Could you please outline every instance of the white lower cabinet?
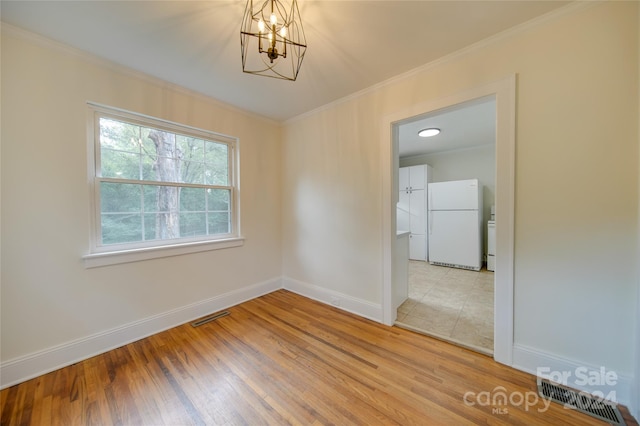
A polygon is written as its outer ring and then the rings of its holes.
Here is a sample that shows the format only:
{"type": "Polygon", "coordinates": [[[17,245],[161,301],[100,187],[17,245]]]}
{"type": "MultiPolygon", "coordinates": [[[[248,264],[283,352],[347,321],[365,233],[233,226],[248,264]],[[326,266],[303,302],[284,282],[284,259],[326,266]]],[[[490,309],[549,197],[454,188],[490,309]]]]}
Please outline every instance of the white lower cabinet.
{"type": "Polygon", "coordinates": [[[412,260],[421,260],[426,261],[426,235],[422,234],[410,234],[409,241],[409,258],[412,260]]]}

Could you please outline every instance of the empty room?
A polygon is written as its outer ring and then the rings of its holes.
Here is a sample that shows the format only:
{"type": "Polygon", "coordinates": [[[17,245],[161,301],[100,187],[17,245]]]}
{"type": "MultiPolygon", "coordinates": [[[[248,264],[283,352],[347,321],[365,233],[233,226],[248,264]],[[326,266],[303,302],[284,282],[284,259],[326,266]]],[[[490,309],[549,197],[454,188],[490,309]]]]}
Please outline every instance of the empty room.
{"type": "Polygon", "coordinates": [[[640,3],[636,1],[329,1],[321,0],[127,1],[1,1],[0,206],[0,423],[4,424],[595,424],[636,424],[640,416],[640,3]],[[464,180],[475,189],[473,265],[438,257],[437,236],[444,232],[446,251],[456,257],[469,247],[448,245],[450,233],[469,237],[462,227],[438,228],[437,199],[428,192],[464,180]],[[462,107],[490,105],[487,139],[475,146],[474,116],[450,122],[437,121],[462,107]],[[407,166],[429,170],[433,179],[403,185],[407,166]],[[416,303],[437,303],[449,318],[439,319],[416,303]],[[417,149],[408,155],[402,136],[409,128],[417,149]],[[468,320],[466,307],[488,313],[480,320],[468,320]],[[401,206],[408,199],[410,222],[403,221],[401,206]],[[436,129],[431,137],[419,138],[418,131],[436,129]],[[471,331],[456,331],[466,321],[471,331]]]}

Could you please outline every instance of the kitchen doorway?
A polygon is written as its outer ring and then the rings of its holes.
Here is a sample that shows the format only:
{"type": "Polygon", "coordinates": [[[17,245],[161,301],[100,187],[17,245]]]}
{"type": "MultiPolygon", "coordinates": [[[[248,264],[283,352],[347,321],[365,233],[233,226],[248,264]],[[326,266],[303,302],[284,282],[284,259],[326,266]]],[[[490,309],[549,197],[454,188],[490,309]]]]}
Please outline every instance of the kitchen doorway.
{"type": "Polygon", "coordinates": [[[489,225],[495,203],[496,100],[494,95],[470,101],[407,120],[398,125],[399,201],[397,211],[397,232],[410,231],[410,239],[407,300],[398,307],[396,325],[451,342],[488,355],[493,355],[494,290],[493,255],[488,266],[489,250],[489,225]],[[406,175],[416,176],[417,169],[423,172],[425,183],[414,189],[413,185],[407,189],[406,175]],[[439,133],[427,139],[418,135],[424,129],[438,129],[439,133]],[[457,204],[453,210],[435,208],[449,203],[457,204]],[[417,192],[425,192],[422,197],[413,197],[417,192]],[[444,226],[443,221],[452,222],[444,226]]]}
{"type": "Polygon", "coordinates": [[[493,357],[497,361],[510,366],[513,362],[513,263],[515,148],[515,108],[516,76],[512,75],[500,80],[448,97],[412,106],[404,110],[384,117],[381,129],[383,184],[383,246],[382,319],[385,324],[392,325],[396,322],[398,305],[394,305],[393,289],[395,285],[394,278],[405,265],[395,262],[397,237],[396,220],[396,205],[398,201],[398,179],[399,157],[398,137],[399,125],[413,120],[417,117],[477,99],[493,96],[496,101],[496,170],[495,211],[500,224],[496,231],[496,260],[494,306],[494,344],[493,357]]]}

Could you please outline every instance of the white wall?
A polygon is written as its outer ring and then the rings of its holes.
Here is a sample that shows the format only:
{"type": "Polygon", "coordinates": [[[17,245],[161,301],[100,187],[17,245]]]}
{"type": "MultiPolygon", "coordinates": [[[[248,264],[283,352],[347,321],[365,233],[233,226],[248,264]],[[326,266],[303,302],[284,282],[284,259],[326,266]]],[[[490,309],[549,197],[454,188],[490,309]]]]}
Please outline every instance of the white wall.
{"type": "Polygon", "coordinates": [[[638,279],[638,10],[637,2],[607,2],[599,4],[574,5],[562,14],[429,66],[354,97],[286,122],[283,150],[283,274],[292,279],[377,304],[381,304],[382,268],[380,129],[384,117],[418,104],[442,98],[518,73],[517,110],[515,204],[515,345],[550,362],[555,360],[568,365],[603,366],[625,378],[622,383],[627,401],[634,367],[634,341],[638,279]]]}
{"type": "MultiPolygon", "coordinates": [[[[64,356],[76,356],[72,349],[115,330],[170,313],[172,322],[196,311],[175,316],[176,311],[233,293],[242,296],[239,290],[266,283],[281,285],[281,194],[280,125],[231,108],[214,101],[132,73],[3,25],[2,42],[2,129],[2,240],[1,359],[4,367],[14,366],[31,354],[42,356],[53,348],[73,344],[64,356]],[[91,269],[85,269],[81,258],[89,249],[89,192],[87,174],[87,100],[238,137],[240,142],[242,234],[246,237],[245,246],[91,269]]],[[[98,344],[86,350],[101,350],[98,344]]],[[[43,361],[42,368],[52,367],[43,361]]]]}
{"type": "MultiPolygon", "coordinates": [[[[401,167],[423,164],[429,164],[432,168],[432,182],[439,182],[477,178],[483,187],[483,222],[486,223],[490,217],[491,206],[495,204],[495,171],[496,152],[495,144],[465,149],[440,152],[432,154],[411,156],[400,158],[399,163],[401,167]]],[[[487,228],[483,226],[484,253],[487,254],[487,228]]]]}

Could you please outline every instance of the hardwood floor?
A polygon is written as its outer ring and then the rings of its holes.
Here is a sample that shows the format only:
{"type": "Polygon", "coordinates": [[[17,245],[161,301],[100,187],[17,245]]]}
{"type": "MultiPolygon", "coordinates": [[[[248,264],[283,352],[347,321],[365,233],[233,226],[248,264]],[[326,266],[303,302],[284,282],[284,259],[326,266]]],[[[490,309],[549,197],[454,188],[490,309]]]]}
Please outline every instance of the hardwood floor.
{"type": "MultiPolygon", "coordinates": [[[[450,344],[395,327],[387,327],[282,290],[228,309],[231,314],[196,328],[186,324],[4,390],[0,393],[1,425],[66,425],[103,424],[107,425],[280,424],[396,424],[403,425],[450,424],[597,425],[603,422],[553,403],[546,410],[542,401],[527,408],[524,404],[492,405],[478,394],[493,395],[501,390],[509,395],[537,396],[535,377],[498,364],[490,358],[450,344]]],[[[627,423],[634,421],[625,411],[627,423]]]]}

